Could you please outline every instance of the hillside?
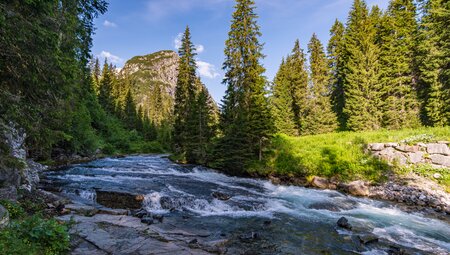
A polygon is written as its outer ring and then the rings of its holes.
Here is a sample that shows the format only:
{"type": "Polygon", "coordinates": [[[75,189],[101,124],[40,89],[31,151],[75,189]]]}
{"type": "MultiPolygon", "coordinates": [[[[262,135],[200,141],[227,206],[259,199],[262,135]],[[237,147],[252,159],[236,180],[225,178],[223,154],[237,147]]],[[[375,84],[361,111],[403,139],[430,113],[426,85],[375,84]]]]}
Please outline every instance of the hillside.
{"type": "MultiPolygon", "coordinates": [[[[136,56],[127,61],[119,74],[119,78],[123,79],[128,78],[131,84],[133,97],[137,108],[142,108],[143,112],[147,115],[152,122],[159,125],[165,121],[172,121],[174,103],[178,72],[179,57],[176,52],[168,50],[164,50],[142,56],[136,56]]],[[[218,115],[218,106],[208,92],[208,103],[212,104],[218,115]]],[[[199,84],[206,90],[206,86],[200,82],[199,84]]]]}
{"type": "Polygon", "coordinates": [[[159,124],[164,121],[171,119],[174,102],[175,90],[178,72],[178,66],[179,56],[173,51],[164,50],[143,56],[136,56],[127,61],[119,75],[122,79],[126,77],[130,80],[132,87],[132,92],[137,108],[142,107],[142,109],[154,123],[159,124]]]}

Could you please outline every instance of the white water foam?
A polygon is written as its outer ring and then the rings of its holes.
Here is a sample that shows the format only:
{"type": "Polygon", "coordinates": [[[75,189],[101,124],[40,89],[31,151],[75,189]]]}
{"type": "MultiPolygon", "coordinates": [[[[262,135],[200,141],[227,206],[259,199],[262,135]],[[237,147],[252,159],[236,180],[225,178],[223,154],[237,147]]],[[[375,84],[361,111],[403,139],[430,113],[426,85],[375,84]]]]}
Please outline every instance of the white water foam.
{"type": "Polygon", "coordinates": [[[374,234],[395,243],[399,243],[405,246],[433,253],[433,254],[446,255],[450,253],[450,243],[423,236],[418,236],[417,234],[410,230],[398,225],[382,228],[375,228],[373,231],[374,234]]]}

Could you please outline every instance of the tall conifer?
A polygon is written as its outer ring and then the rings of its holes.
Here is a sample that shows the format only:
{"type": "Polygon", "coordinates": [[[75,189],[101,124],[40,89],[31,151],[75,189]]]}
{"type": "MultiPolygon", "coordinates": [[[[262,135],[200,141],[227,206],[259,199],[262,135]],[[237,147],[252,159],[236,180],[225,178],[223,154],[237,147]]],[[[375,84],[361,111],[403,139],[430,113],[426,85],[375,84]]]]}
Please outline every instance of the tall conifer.
{"type": "Polygon", "coordinates": [[[304,134],[318,134],[331,132],[337,130],[337,119],[335,113],[332,111],[330,95],[329,78],[329,71],[326,56],[322,44],[314,33],[308,45],[308,52],[310,56],[310,91],[307,101],[305,117],[303,123],[301,133],[304,134]]]}
{"type": "Polygon", "coordinates": [[[420,32],[419,53],[418,59],[420,74],[420,91],[422,103],[422,113],[423,121],[426,125],[435,126],[450,125],[450,87],[449,83],[450,71],[448,71],[450,66],[450,54],[449,31],[450,5],[448,1],[440,0],[429,0],[424,3],[422,11],[422,19],[420,32]]]}
{"type": "Polygon", "coordinates": [[[191,112],[191,104],[194,100],[195,96],[196,78],[196,65],[195,58],[196,54],[194,45],[191,41],[191,36],[189,27],[187,26],[183,35],[181,47],[179,49],[180,60],[179,61],[179,71],[178,75],[175,95],[174,118],[174,131],[173,138],[174,148],[177,153],[184,154],[186,153],[186,139],[188,135],[188,122],[191,112]]]}
{"type": "Polygon", "coordinates": [[[225,98],[223,102],[222,117],[223,137],[219,145],[220,154],[217,160],[218,165],[226,170],[237,173],[241,171],[249,160],[261,158],[265,142],[272,134],[273,125],[265,92],[266,80],[263,74],[265,70],[259,61],[264,57],[262,53],[263,45],[259,42],[260,32],[255,11],[255,4],[253,0],[236,0],[235,11],[233,15],[231,28],[226,43],[224,64],[225,76],[224,82],[227,86],[225,98]]]}
{"type": "Polygon", "coordinates": [[[346,28],[345,37],[345,65],[344,82],[345,100],[344,113],[348,116],[347,123],[347,128],[351,130],[376,130],[381,128],[382,109],[381,88],[379,73],[380,66],[379,59],[380,50],[376,42],[378,36],[375,22],[377,17],[370,17],[365,0],[354,0],[352,8],[350,12],[346,28]]]}
{"type": "Polygon", "coordinates": [[[290,84],[288,78],[289,74],[284,58],[275,77],[272,88],[271,104],[272,108],[272,112],[275,126],[278,132],[283,133],[289,135],[298,135],[298,131],[294,114],[293,107],[293,98],[291,92],[290,84]]]}
{"type": "Polygon", "coordinates": [[[412,128],[420,125],[419,112],[419,105],[417,96],[416,79],[414,63],[417,34],[416,9],[412,0],[392,0],[389,5],[387,12],[383,19],[381,39],[381,79],[383,87],[383,99],[384,103],[383,112],[383,126],[389,129],[412,128]]]}
{"type": "Polygon", "coordinates": [[[330,70],[330,75],[331,97],[334,112],[336,113],[339,123],[340,129],[345,129],[346,123],[346,117],[343,111],[345,103],[344,82],[344,48],[344,35],[345,27],[340,21],[336,20],[332,27],[330,31],[330,38],[329,43],[327,48],[328,56],[328,63],[330,70]]]}
{"type": "Polygon", "coordinates": [[[307,102],[308,94],[308,73],[307,68],[306,57],[302,49],[301,49],[299,40],[296,40],[294,47],[291,53],[287,58],[286,63],[286,70],[288,78],[289,86],[293,100],[293,106],[292,107],[297,127],[301,135],[301,131],[303,128],[305,119],[307,102]]]}

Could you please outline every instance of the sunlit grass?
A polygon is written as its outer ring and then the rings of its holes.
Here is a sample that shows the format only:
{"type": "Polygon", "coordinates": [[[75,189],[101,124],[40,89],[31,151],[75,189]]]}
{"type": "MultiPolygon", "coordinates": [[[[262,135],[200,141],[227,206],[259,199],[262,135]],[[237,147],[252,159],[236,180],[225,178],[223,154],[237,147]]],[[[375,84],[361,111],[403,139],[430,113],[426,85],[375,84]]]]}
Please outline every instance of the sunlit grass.
{"type": "Polygon", "coordinates": [[[337,177],[342,180],[349,180],[362,179],[374,181],[384,181],[390,168],[386,163],[374,158],[365,152],[366,144],[379,142],[383,143],[390,142],[399,142],[403,140],[412,140],[419,143],[421,137],[437,141],[444,140],[450,140],[450,127],[442,127],[440,128],[429,128],[409,129],[393,131],[391,130],[386,130],[367,132],[342,132],[308,136],[296,137],[291,137],[284,135],[277,135],[272,141],[271,149],[267,159],[265,167],[255,167],[250,171],[256,171],[260,174],[265,175],[273,174],[277,175],[300,176],[305,177],[313,175],[328,177],[337,177]]]}

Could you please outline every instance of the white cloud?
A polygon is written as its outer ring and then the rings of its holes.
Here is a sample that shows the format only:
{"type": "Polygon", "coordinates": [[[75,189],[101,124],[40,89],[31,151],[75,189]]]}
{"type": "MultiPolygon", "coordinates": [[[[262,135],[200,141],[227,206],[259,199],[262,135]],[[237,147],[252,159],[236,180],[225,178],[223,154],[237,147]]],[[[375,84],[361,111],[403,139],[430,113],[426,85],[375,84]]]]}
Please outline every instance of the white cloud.
{"type": "Polygon", "coordinates": [[[204,52],[205,49],[203,45],[200,44],[196,46],[196,52],[199,54],[203,52],[204,52]]]}
{"type": "Polygon", "coordinates": [[[198,67],[198,71],[200,75],[201,76],[212,79],[214,79],[218,77],[220,77],[220,75],[216,69],[216,68],[214,65],[203,61],[197,60],[196,63],[198,67]]]}
{"type": "Polygon", "coordinates": [[[105,27],[109,27],[113,28],[117,27],[117,24],[113,22],[106,20],[103,22],[103,24],[105,27]]]}
{"type": "Polygon", "coordinates": [[[178,50],[181,47],[182,43],[182,38],[183,34],[181,33],[179,33],[175,38],[173,44],[174,42],[174,48],[178,50]]]}
{"type": "Polygon", "coordinates": [[[123,59],[107,51],[102,51],[98,56],[98,57],[107,59],[110,62],[114,64],[122,63],[123,61],[123,59]]]}

